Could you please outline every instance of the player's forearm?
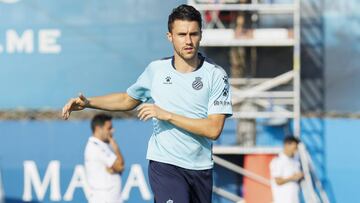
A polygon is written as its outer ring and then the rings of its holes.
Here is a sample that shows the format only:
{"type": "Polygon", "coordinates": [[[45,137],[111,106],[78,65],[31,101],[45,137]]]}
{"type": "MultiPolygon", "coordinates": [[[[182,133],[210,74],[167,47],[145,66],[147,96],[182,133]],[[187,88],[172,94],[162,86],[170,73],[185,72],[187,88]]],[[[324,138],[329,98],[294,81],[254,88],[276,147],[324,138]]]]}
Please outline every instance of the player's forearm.
{"type": "Polygon", "coordinates": [[[147,120],[151,118],[155,118],[161,120],[167,121],[171,123],[180,128],[197,135],[206,137],[213,140],[217,139],[222,131],[225,120],[225,115],[219,114],[209,115],[207,118],[199,119],[190,118],[173,113],[159,107],[159,106],[152,104],[142,104],[138,109],[138,116],[140,120],[147,120]]]}
{"type": "Polygon", "coordinates": [[[124,159],[120,150],[117,143],[116,144],[115,140],[111,139],[110,142],[111,147],[113,150],[117,158],[112,168],[114,172],[121,173],[124,169],[125,166],[124,159]]]}
{"type": "Polygon", "coordinates": [[[123,168],[125,164],[124,161],[124,159],[121,152],[119,148],[118,147],[114,149],[115,155],[116,153],[117,158],[119,161],[119,162],[122,167],[123,168]]]}
{"type": "Polygon", "coordinates": [[[88,98],[89,103],[88,103],[86,107],[88,108],[92,108],[111,111],[126,111],[134,109],[140,102],[133,99],[125,93],[114,93],[116,94],[111,94],[107,95],[88,98]]]}
{"type": "Polygon", "coordinates": [[[275,180],[276,184],[281,185],[285,184],[291,181],[291,179],[289,178],[275,178],[275,180]]]}
{"type": "Polygon", "coordinates": [[[283,178],[275,178],[275,182],[279,185],[281,185],[285,184],[289,182],[297,181],[295,177],[294,179],[294,176],[289,176],[291,177],[283,178]]]}
{"type": "Polygon", "coordinates": [[[116,152],[115,153],[117,157],[116,166],[115,164],[114,170],[119,173],[123,172],[123,171],[125,167],[125,165],[123,157],[120,151],[119,150],[116,152]]]}
{"type": "Polygon", "coordinates": [[[215,140],[219,137],[223,128],[225,117],[224,115],[219,115],[220,117],[223,116],[223,119],[213,119],[209,118],[199,119],[188,118],[183,116],[172,113],[171,114],[170,112],[168,121],[176,126],[194,134],[206,137],[210,139],[215,140]]]}

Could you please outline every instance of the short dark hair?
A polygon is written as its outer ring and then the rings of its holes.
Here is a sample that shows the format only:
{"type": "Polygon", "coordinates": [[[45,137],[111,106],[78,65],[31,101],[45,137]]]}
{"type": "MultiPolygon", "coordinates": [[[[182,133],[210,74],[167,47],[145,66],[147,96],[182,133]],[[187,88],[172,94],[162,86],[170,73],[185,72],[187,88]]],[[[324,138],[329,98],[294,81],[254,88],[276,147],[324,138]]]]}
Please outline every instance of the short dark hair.
{"type": "Polygon", "coordinates": [[[96,127],[96,126],[100,126],[100,127],[104,126],[104,125],[106,121],[110,121],[112,120],[112,116],[108,115],[109,114],[105,114],[101,113],[103,114],[98,114],[93,117],[91,121],[91,128],[92,132],[94,132],[96,127]]]}
{"type": "Polygon", "coordinates": [[[171,14],[169,15],[168,20],[168,30],[170,33],[172,29],[172,25],[175,20],[180,20],[195,21],[199,22],[198,23],[201,31],[202,25],[202,20],[200,12],[197,10],[192,6],[184,4],[181,5],[173,9],[171,14]]]}
{"type": "Polygon", "coordinates": [[[299,144],[300,143],[300,139],[296,137],[291,135],[292,136],[286,136],[283,141],[284,144],[289,144],[294,143],[299,144]]]}

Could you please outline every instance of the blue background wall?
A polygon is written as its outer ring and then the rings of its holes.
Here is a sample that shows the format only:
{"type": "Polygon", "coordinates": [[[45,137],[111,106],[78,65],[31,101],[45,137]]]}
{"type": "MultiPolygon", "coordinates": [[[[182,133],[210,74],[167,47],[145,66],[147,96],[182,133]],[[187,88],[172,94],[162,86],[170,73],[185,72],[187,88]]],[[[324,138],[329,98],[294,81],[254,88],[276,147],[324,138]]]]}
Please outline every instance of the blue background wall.
{"type": "MultiPolygon", "coordinates": [[[[59,160],[61,165],[60,175],[61,191],[62,198],[69,185],[75,165],[83,163],[83,149],[90,134],[89,121],[4,121],[0,122],[1,136],[0,149],[1,167],[3,174],[3,182],[7,199],[21,200],[24,191],[23,162],[27,160],[34,160],[37,166],[42,180],[50,160],[59,160]]],[[[337,203],[360,202],[360,197],[353,195],[360,186],[359,179],[360,159],[357,153],[357,146],[360,141],[358,134],[360,130],[360,121],[351,119],[303,119],[303,140],[312,154],[317,166],[318,173],[325,186],[332,201],[337,203]],[[327,138],[322,142],[316,141],[319,130],[327,138]],[[311,128],[316,130],[309,131],[309,125],[313,125],[311,128]],[[323,143],[323,147],[319,147],[319,143],[323,143]]],[[[127,181],[130,168],[133,164],[140,164],[143,170],[145,178],[147,178],[147,162],[145,158],[148,139],[152,130],[151,122],[143,122],[135,120],[115,120],[114,125],[116,129],[115,136],[126,159],[126,170],[123,176],[123,187],[127,181]]],[[[217,185],[221,185],[232,191],[243,192],[238,180],[231,174],[218,167],[215,174],[217,185]]],[[[228,120],[219,142],[231,144],[229,140],[234,139],[234,124],[233,120],[228,120]]],[[[141,196],[138,187],[133,187],[130,193],[129,201],[134,203],[145,202],[141,196]]],[[[81,188],[77,188],[72,202],[84,202],[85,198],[81,188]]],[[[268,145],[279,143],[277,137],[266,137],[268,145]]],[[[258,139],[264,139],[268,134],[259,132],[258,139]]],[[[216,196],[214,202],[227,202],[216,196]]],[[[44,202],[49,202],[49,187],[44,202]]]]}
{"type": "MultiPolygon", "coordinates": [[[[2,170],[3,180],[3,184],[7,200],[21,203],[24,192],[24,161],[30,160],[35,162],[38,170],[41,181],[43,181],[49,163],[54,160],[58,160],[60,163],[61,202],[85,202],[86,200],[82,188],[76,189],[72,201],[65,201],[64,196],[65,192],[68,188],[73,175],[75,166],[83,163],[83,152],[88,138],[91,134],[89,121],[1,121],[0,125],[2,141],[0,143],[0,166],[2,170]]],[[[127,184],[130,168],[135,164],[140,164],[144,175],[147,181],[147,162],[146,158],[147,143],[152,131],[152,123],[135,120],[114,120],[115,137],[125,158],[126,165],[122,180],[122,187],[127,184]]],[[[139,187],[133,187],[127,202],[132,203],[151,202],[152,199],[147,201],[142,198],[139,187]]],[[[230,137],[234,133],[233,129],[234,122],[230,121],[225,125],[224,134],[225,137],[230,137]]],[[[42,202],[55,202],[50,200],[50,186],[42,202]]],[[[32,186],[33,201],[39,201],[32,186]]],[[[151,191],[149,184],[147,182],[147,188],[151,191]]]]}
{"type": "MultiPolygon", "coordinates": [[[[151,60],[161,58],[172,54],[172,47],[167,41],[165,34],[167,30],[167,17],[173,7],[187,1],[179,0],[174,1],[158,0],[85,1],[58,0],[19,0],[11,4],[0,1],[0,93],[7,96],[0,99],[0,108],[4,109],[21,107],[28,108],[59,108],[68,98],[76,95],[81,91],[88,95],[96,95],[125,90],[137,77],[151,60]],[[9,40],[6,34],[8,30],[13,30],[20,36],[27,30],[33,31],[34,50],[29,53],[19,52],[11,53],[5,48],[9,40]],[[61,46],[61,51],[55,54],[39,53],[39,31],[44,29],[54,29],[61,32],[61,36],[57,37],[55,44],[61,46]]],[[[355,79],[360,75],[359,60],[360,45],[359,41],[360,25],[358,27],[360,2],[356,0],[303,0],[304,15],[314,8],[311,7],[318,4],[315,18],[311,15],[302,17],[311,19],[316,23],[320,23],[320,33],[313,33],[316,37],[321,37],[321,49],[323,63],[321,68],[326,82],[320,91],[324,92],[325,111],[359,112],[360,107],[359,92],[353,91],[351,87],[360,86],[360,81],[355,79]]],[[[279,0],[279,2],[288,2],[292,0],[279,0]]],[[[308,70],[311,75],[312,70],[308,70]]]]}
{"type": "MultiPolygon", "coordinates": [[[[50,161],[56,160],[60,160],[60,177],[62,201],[59,202],[65,202],[63,196],[68,187],[74,172],[75,166],[83,163],[83,152],[88,138],[91,134],[89,121],[80,121],[64,122],[60,121],[48,122],[33,121],[26,122],[6,121],[0,123],[1,134],[2,140],[0,144],[0,154],[4,188],[7,199],[17,200],[21,202],[24,191],[24,169],[23,164],[25,160],[30,160],[35,161],[42,181],[50,161]]],[[[116,130],[115,137],[126,160],[126,167],[123,176],[123,186],[126,183],[130,168],[134,164],[141,164],[145,176],[147,179],[147,161],[145,157],[148,139],[152,131],[152,126],[151,122],[141,122],[133,120],[114,121],[114,126],[116,130]]],[[[141,197],[138,187],[134,187],[131,191],[129,201],[127,202],[144,202],[141,197]]],[[[83,190],[80,188],[75,191],[73,202],[86,202],[83,190]]],[[[49,186],[43,202],[53,202],[49,200],[50,188],[49,186]]],[[[38,200],[32,187],[34,201],[38,200]]]]}
{"type": "Polygon", "coordinates": [[[0,0],[0,93],[7,96],[0,99],[0,108],[59,108],[69,97],[73,97],[81,91],[88,95],[96,95],[118,91],[125,91],[127,87],[135,81],[137,77],[151,60],[162,58],[172,54],[172,48],[166,39],[167,25],[167,18],[172,8],[186,1],[144,0],[77,1],[67,0],[58,1],[54,0],[21,0],[16,3],[6,4],[0,0]],[[5,34],[10,30],[14,30],[21,37],[27,29],[33,31],[34,50],[28,53],[18,51],[11,53],[6,49],[9,39],[5,34]],[[44,29],[54,29],[61,32],[61,36],[56,38],[56,43],[62,50],[58,53],[39,53],[39,31],[44,29]]]}

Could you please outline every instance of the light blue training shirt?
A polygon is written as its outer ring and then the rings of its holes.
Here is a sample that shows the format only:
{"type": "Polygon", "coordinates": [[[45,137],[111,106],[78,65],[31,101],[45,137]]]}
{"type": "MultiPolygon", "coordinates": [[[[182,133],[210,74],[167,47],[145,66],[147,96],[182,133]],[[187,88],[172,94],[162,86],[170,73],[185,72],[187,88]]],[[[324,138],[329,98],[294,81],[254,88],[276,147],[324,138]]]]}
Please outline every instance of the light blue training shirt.
{"type": "MultiPolygon", "coordinates": [[[[206,58],[199,54],[201,61],[200,65],[195,71],[188,73],[182,73],[177,71],[174,66],[174,58],[172,57],[151,62],[133,85],[127,89],[128,95],[143,102],[152,102],[161,108],[170,112],[190,118],[200,119],[205,118],[212,114],[224,114],[228,116],[232,115],[230,86],[229,86],[227,74],[223,69],[206,58]]],[[[197,170],[209,169],[213,167],[212,152],[212,141],[205,137],[194,134],[175,126],[169,122],[153,119],[154,130],[148,144],[147,159],[177,166],[188,169],[197,170]]]]}

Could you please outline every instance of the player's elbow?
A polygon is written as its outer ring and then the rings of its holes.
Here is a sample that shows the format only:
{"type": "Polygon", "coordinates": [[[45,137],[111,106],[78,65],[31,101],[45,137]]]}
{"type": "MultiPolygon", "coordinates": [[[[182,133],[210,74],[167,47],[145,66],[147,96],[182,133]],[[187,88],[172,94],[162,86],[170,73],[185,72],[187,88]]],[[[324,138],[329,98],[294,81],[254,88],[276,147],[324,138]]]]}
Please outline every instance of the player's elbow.
{"type": "Polygon", "coordinates": [[[141,104],[141,101],[135,99],[131,97],[127,94],[124,95],[125,98],[124,98],[126,105],[125,110],[134,110],[137,106],[141,104]]]}
{"type": "Polygon", "coordinates": [[[118,160],[117,160],[113,166],[112,167],[112,168],[115,173],[122,173],[125,167],[124,163],[118,160]]]}
{"type": "Polygon", "coordinates": [[[122,164],[121,166],[117,166],[113,167],[114,172],[118,173],[122,173],[124,169],[124,167],[122,164]]]}
{"type": "Polygon", "coordinates": [[[210,121],[206,127],[205,126],[205,131],[206,131],[208,135],[207,137],[212,140],[217,140],[220,136],[224,125],[225,119],[225,115],[212,115],[207,119],[210,121]]]}
{"type": "Polygon", "coordinates": [[[208,138],[215,141],[216,140],[220,137],[222,130],[222,128],[212,128],[208,133],[208,138]]]}

